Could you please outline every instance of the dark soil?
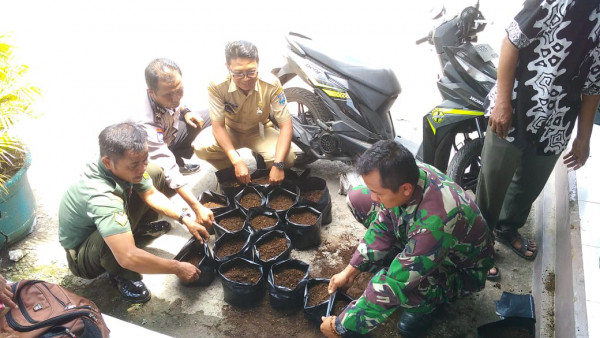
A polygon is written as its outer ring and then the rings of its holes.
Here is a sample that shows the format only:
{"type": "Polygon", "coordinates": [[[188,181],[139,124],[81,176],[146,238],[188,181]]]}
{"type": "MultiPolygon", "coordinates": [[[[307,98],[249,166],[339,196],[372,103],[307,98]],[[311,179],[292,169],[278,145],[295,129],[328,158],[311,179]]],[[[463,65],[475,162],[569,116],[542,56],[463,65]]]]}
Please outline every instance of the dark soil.
{"type": "Polygon", "coordinates": [[[487,332],[490,334],[486,337],[493,338],[533,338],[534,336],[530,334],[530,333],[527,329],[520,327],[508,327],[500,330],[498,330],[494,332],[487,332]]]}
{"type": "Polygon", "coordinates": [[[241,183],[236,179],[232,179],[234,180],[230,180],[219,182],[222,187],[227,188],[237,187],[241,186],[241,183]]]}
{"type": "Polygon", "coordinates": [[[232,232],[240,231],[243,227],[245,220],[243,217],[237,216],[233,216],[231,217],[227,217],[222,219],[217,223],[221,226],[232,232]]]}
{"type": "Polygon", "coordinates": [[[203,202],[203,206],[210,209],[223,207],[227,207],[225,206],[227,205],[216,202],[211,201],[204,203],[203,202]]]}
{"type": "Polygon", "coordinates": [[[248,265],[237,265],[232,267],[222,274],[230,280],[236,282],[245,283],[256,284],[260,280],[261,276],[260,270],[256,267],[248,265]]]}
{"type": "Polygon", "coordinates": [[[281,286],[286,287],[290,289],[294,289],[300,282],[304,277],[306,275],[306,271],[301,269],[293,268],[284,268],[279,270],[273,275],[275,284],[281,286]]]}
{"type": "Polygon", "coordinates": [[[331,315],[333,315],[337,316],[342,313],[345,308],[350,304],[350,302],[346,300],[336,300],[331,311],[331,315]]]}
{"type": "Polygon", "coordinates": [[[185,259],[185,261],[197,267],[200,262],[202,257],[198,254],[196,253],[194,253],[185,259]]]}
{"type": "Polygon", "coordinates": [[[273,197],[269,200],[269,204],[272,209],[279,210],[286,210],[290,208],[294,205],[294,201],[291,197],[281,194],[280,195],[272,196],[273,197]]]}
{"type": "Polygon", "coordinates": [[[294,223],[299,224],[314,225],[318,218],[319,217],[312,212],[307,210],[300,212],[294,213],[289,216],[289,220],[294,223]]]}
{"type": "Polygon", "coordinates": [[[314,190],[310,191],[302,191],[301,193],[301,197],[315,203],[319,202],[319,201],[323,194],[323,191],[321,190],[314,190]]]}
{"type": "Polygon", "coordinates": [[[316,283],[311,286],[308,290],[309,295],[307,305],[311,307],[319,304],[325,301],[329,298],[328,287],[328,283],[316,283]]]}
{"type": "Polygon", "coordinates": [[[216,250],[215,255],[219,258],[223,258],[234,254],[239,252],[243,247],[246,242],[244,238],[234,238],[230,241],[226,241],[220,244],[216,250]]]}
{"type": "Polygon", "coordinates": [[[257,247],[258,253],[259,251],[259,256],[262,261],[267,261],[275,257],[276,257],[287,249],[287,242],[285,237],[274,236],[269,239],[260,243],[257,247]]]}
{"type": "Polygon", "coordinates": [[[276,218],[264,215],[260,215],[253,217],[250,221],[251,226],[255,229],[259,230],[267,228],[274,226],[277,222],[276,218]]]}
{"type": "Polygon", "coordinates": [[[269,177],[267,176],[262,176],[264,177],[259,177],[251,180],[251,182],[256,184],[265,185],[269,184],[269,177]]]}
{"type": "Polygon", "coordinates": [[[249,209],[253,207],[257,207],[261,206],[262,202],[261,196],[255,193],[248,193],[244,195],[240,198],[240,203],[244,208],[249,209]]]}

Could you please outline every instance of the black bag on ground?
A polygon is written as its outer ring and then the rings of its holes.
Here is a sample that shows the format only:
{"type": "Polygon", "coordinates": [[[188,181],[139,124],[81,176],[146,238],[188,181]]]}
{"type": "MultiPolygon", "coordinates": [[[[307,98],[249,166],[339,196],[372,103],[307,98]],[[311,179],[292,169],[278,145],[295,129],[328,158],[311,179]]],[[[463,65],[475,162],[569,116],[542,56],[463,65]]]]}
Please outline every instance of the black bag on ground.
{"type": "Polygon", "coordinates": [[[352,297],[345,293],[338,291],[331,295],[334,296],[330,300],[328,310],[327,308],[326,316],[339,316],[347,306],[354,300],[352,297]]]}
{"type": "Polygon", "coordinates": [[[307,249],[318,246],[321,241],[321,226],[322,214],[317,210],[309,206],[296,206],[289,209],[285,216],[285,231],[291,239],[293,247],[299,250],[307,249]],[[311,225],[294,222],[294,215],[300,214],[306,212],[310,213],[316,216],[316,221],[311,225]],[[293,220],[289,220],[291,216],[293,220]]]}
{"type": "Polygon", "coordinates": [[[299,260],[292,259],[290,260],[286,260],[273,264],[269,271],[268,278],[269,297],[270,303],[273,308],[298,308],[303,305],[304,295],[306,285],[310,267],[309,264],[299,260]],[[277,273],[286,269],[294,269],[304,272],[302,277],[295,286],[286,286],[277,284],[278,281],[276,279],[277,273]]]}
{"type": "Polygon", "coordinates": [[[199,279],[193,282],[187,284],[182,282],[184,285],[193,286],[209,286],[214,279],[215,273],[216,262],[206,242],[201,244],[195,237],[191,237],[175,257],[174,260],[188,262],[196,266],[201,272],[199,279]]]}
{"type": "Polygon", "coordinates": [[[224,206],[220,206],[208,207],[213,213],[214,216],[217,216],[236,207],[234,204],[227,196],[211,191],[204,191],[198,198],[199,202],[204,205],[211,202],[215,204],[220,204],[224,206]]]}
{"type": "Polygon", "coordinates": [[[265,290],[265,279],[263,267],[259,264],[248,260],[244,258],[239,257],[222,264],[219,268],[218,273],[221,279],[224,295],[224,300],[231,305],[240,306],[250,306],[256,303],[264,296],[265,290]],[[245,278],[249,275],[248,271],[242,272],[231,278],[227,278],[227,273],[235,267],[242,268],[256,271],[257,282],[253,283],[240,281],[235,278],[243,274],[245,278]]]}
{"type": "Polygon", "coordinates": [[[23,280],[12,285],[13,297],[19,308],[10,309],[4,317],[0,318],[0,330],[1,336],[8,335],[28,338],[33,337],[74,337],[101,338],[108,337],[110,332],[98,308],[91,300],[78,295],[59,285],[38,280],[23,280]]]}
{"type": "Polygon", "coordinates": [[[213,248],[214,258],[217,265],[218,266],[228,261],[238,257],[243,257],[252,260],[251,240],[250,233],[246,231],[239,231],[235,233],[226,233],[219,237],[215,242],[213,248]],[[239,250],[235,252],[224,255],[221,254],[221,250],[224,245],[231,245],[231,243],[235,243],[241,246],[239,250]]]}
{"type": "Polygon", "coordinates": [[[223,213],[219,215],[215,216],[215,220],[213,222],[213,228],[217,239],[225,233],[235,233],[244,230],[248,231],[245,225],[246,213],[242,209],[238,208],[234,208],[223,213]],[[240,220],[240,229],[236,230],[228,228],[220,223],[228,219],[232,221],[239,218],[240,220]]]}
{"type": "Polygon", "coordinates": [[[311,298],[311,292],[315,292],[312,288],[320,284],[324,284],[327,286],[329,285],[330,279],[318,278],[312,278],[307,281],[305,288],[303,304],[304,314],[309,320],[315,324],[320,325],[322,322],[321,317],[325,316],[329,308],[330,299],[334,297],[335,293],[331,295],[328,295],[326,299],[316,302],[311,298]],[[314,301],[317,304],[313,304],[314,301]]]}
{"type": "Polygon", "coordinates": [[[255,208],[259,208],[264,206],[266,201],[266,197],[254,186],[246,186],[239,192],[238,192],[234,198],[236,206],[242,210],[243,210],[246,215],[250,209],[255,208]],[[258,199],[254,200],[257,205],[252,206],[248,205],[246,199],[248,194],[254,195],[258,195],[258,198],[260,198],[260,202],[258,199]]]}
{"type": "Polygon", "coordinates": [[[216,171],[215,173],[217,180],[217,192],[222,194],[226,196],[231,200],[233,200],[238,192],[242,190],[245,186],[237,180],[235,173],[235,169],[233,167],[229,167],[216,171]]]}
{"type": "Polygon", "coordinates": [[[292,248],[291,241],[284,231],[278,230],[273,230],[263,235],[257,239],[253,246],[254,261],[262,265],[266,269],[270,268],[271,265],[275,263],[289,258],[292,248]],[[259,248],[265,243],[271,240],[276,237],[285,239],[285,243],[286,245],[285,249],[280,252],[276,256],[268,258],[263,255],[261,256],[259,248]]]}
{"type": "Polygon", "coordinates": [[[275,187],[268,193],[265,204],[267,208],[275,210],[280,216],[280,217],[284,217],[287,211],[292,207],[298,203],[299,197],[299,188],[295,185],[291,185],[290,188],[294,189],[293,191],[285,189],[280,186],[275,187]],[[287,207],[281,205],[277,205],[273,202],[277,199],[289,202],[287,207]]]}
{"type": "Polygon", "coordinates": [[[259,237],[268,232],[274,230],[284,230],[284,223],[279,216],[275,211],[263,208],[255,208],[250,210],[245,221],[245,228],[252,233],[252,243],[254,243],[259,237]]]}
{"type": "Polygon", "coordinates": [[[331,212],[332,206],[332,201],[326,181],[322,178],[310,176],[301,178],[296,182],[300,190],[300,197],[299,204],[304,205],[308,205],[315,208],[323,214],[322,221],[322,226],[332,222],[332,216],[331,212]]]}

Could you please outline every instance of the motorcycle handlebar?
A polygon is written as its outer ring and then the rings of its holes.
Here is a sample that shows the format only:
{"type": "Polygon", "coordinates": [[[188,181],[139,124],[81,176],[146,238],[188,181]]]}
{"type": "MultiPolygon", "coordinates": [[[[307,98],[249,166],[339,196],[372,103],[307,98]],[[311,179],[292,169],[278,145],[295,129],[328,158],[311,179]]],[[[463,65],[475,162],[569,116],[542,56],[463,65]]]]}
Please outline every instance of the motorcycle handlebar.
{"type": "Polygon", "coordinates": [[[427,36],[422,38],[421,38],[415,41],[417,42],[414,42],[418,45],[428,41],[429,40],[429,36],[427,36]]]}

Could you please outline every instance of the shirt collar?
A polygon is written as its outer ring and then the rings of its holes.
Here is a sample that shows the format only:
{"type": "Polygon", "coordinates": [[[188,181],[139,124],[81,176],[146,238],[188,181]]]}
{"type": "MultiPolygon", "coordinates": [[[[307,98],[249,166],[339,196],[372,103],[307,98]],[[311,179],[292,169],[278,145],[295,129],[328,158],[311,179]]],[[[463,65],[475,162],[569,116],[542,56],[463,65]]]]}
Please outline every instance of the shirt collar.
{"type": "Polygon", "coordinates": [[[153,112],[156,114],[163,114],[167,112],[172,115],[177,111],[180,107],[179,107],[172,109],[166,108],[155,102],[151,95],[147,92],[148,99],[153,112]]]}
{"type": "Polygon", "coordinates": [[[421,202],[423,200],[423,196],[427,179],[427,173],[423,169],[419,168],[419,178],[415,186],[413,194],[410,201],[405,205],[400,207],[405,213],[410,214],[414,213],[418,206],[421,202]]]}
{"type": "Polygon", "coordinates": [[[108,169],[106,167],[102,161],[101,156],[98,161],[98,169],[100,174],[106,178],[111,180],[115,182],[116,184],[116,189],[120,189],[124,191],[125,191],[125,188],[129,189],[134,184],[123,180],[116,176],[108,169]]]}

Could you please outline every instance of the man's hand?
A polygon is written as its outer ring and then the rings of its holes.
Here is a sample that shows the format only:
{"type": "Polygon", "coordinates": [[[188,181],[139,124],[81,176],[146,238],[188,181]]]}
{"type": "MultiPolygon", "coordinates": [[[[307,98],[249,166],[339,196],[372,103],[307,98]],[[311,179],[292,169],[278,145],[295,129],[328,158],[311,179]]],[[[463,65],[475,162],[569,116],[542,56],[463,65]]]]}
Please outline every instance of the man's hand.
{"type": "Polygon", "coordinates": [[[196,215],[196,222],[206,227],[212,227],[212,224],[214,220],[214,215],[212,211],[208,208],[202,205],[201,205],[196,209],[194,211],[196,215]]]}
{"type": "Polygon", "coordinates": [[[335,331],[334,330],[336,317],[334,316],[330,316],[328,317],[321,317],[322,319],[322,324],[320,325],[320,329],[324,336],[329,338],[333,338],[341,336],[335,331]]]}
{"type": "Polygon", "coordinates": [[[175,273],[177,277],[181,280],[186,283],[190,283],[199,279],[201,272],[198,268],[191,264],[187,262],[179,262],[179,265],[176,273],[175,273]]]}
{"type": "Polygon", "coordinates": [[[283,169],[280,169],[274,166],[272,166],[270,171],[269,178],[269,184],[272,185],[279,185],[284,180],[285,174],[283,169]]]}
{"type": "Polygon", "coordinates": [[[571,150],[567,154],[563,156],[564,163],[569,168],[576,170],[584,166],[589,156],[590,150],[590,139],[583,139],[579,137],[576,137],[572,145],[571,150]]]}
{"type": "Polygon", "coordinates": [[[238,181],[243,184],[247,184],[251,181],[248,168],[244,161],[240,159],[233,163],[233,165],[235,170],[235,174],[238,181]]]}
{"type": "Polygon", "coordinates": [[[195,113],[190,111],[191,112],[187,112],[184,116],[184,118],[187,124],[195,128],[200,128],[204,125],[204,121],[199,115],[195,113]]]}
{"type": "Polygon", "coordinates": [[[505,101],[501,100],[496,102],[489,119],[489,125],[491,130],[499,137],[503,139],[507,137],[508,133],[512,126],[513,113],[512,106],[510,101],[505,101]]]}
{"type": "Polygon", "coordinates": [[[357,269],[350,265],[348,265],[343,271],[331,277],[328,289],[330,295],[338,289],[340,289],[344,291],[350,288],[354,282],[355,278],[360,274],[360,270],[357,269]]]}
{"type": "Polygon", "coordinates": [[[210,235],[204,226],[200,225],[196,221],[189,217],[183,217],[183,223],[187,226],[188,230],[200,243],[204,243],[204,241],[208,241],[210,237],[210,235]]]}
{"type": "Polygon", "coordinates": [[[0,276],[0,302],[4,304],[4,306],[11,308],[18,308],[17,304],[13,301],[13,295],[10,287],[7,282],[1,274],[0,276]]]}

